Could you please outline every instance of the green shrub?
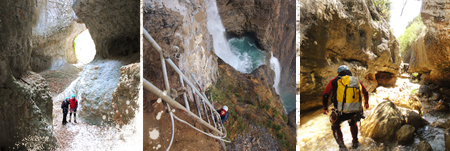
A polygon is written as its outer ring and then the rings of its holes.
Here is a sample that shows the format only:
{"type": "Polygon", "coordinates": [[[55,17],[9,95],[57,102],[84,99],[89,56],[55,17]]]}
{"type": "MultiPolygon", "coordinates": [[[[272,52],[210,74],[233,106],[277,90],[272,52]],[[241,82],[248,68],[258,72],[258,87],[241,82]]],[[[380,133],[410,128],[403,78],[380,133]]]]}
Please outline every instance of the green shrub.
{"type": "Polygon", "coordinates": [[[283,114],[282,117],[285,123],[286,122],[287,124],[288,120],[288,117],[287,116],[283,114]]]}
{"type": "Polygon", "coordinates": [[[284,139],[285,135],[283,132],[279,132],[278,134],[277,132],[277,137],[280,139],[284,139]]]}
{"type": "Polygon", "coordinates": [[[275,125],[274,127],[276,131],[277,131],[281,130],[282,126],[280,125],[275,125]]]}
{"type": "Polygon", "coordinates": [[[400,51],[402,56],[405,56],[407,51],[405,50],[409,49],[411,45],[417,38],[422,32],[422,31],[425,27],[422,21],[420,14],[419,15],[409,22],[403,34],[402,35],[398,37],[400,47],[400,51]]]}
{"type": "Polygon", "coordinates": [[[268,127],[271,128],[272,128],[273,124],[271,120],[269,120],[268,123],[268,127]]]}
{"type": "Polygon", "coordinates": [[[383,18],[388,22],[390,21],[391,14],[390,10],[391,2],[390,0],[373,0],[373,2],[377,11],[382,17],[383,18]]]}

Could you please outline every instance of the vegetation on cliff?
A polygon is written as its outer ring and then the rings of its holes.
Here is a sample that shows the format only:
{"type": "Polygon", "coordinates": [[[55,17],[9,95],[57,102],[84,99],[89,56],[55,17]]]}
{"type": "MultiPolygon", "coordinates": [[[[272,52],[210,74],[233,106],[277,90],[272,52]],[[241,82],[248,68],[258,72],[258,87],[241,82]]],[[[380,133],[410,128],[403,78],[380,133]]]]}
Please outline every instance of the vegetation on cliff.
{"type": "Polygon", "coordinates": [[[212,94],[213,99],[215,103],[215,107],[219,108],[225,105],[229,107],[229,112],[230,116],[224,125],[225,125],[228,135],[226,137],[234,143],[240,143],[236,142],[238,135],[244,135],[245,133],[249,133],[254,137],[260,138],[260,134],[256,134],[251,130],[255,125],[262,128],[266,128],[268,132],[278,140],[278,145],[285,150],[295,150],[295,136],[292,128],[287,125],[288,119],[283,109],[283,105],[279,99],[275,94],[274,89],[265,82],[264,78],[259,78],[252,75],[239,73],[228,65],[222,64],[224,65],[219,65],[219,77],[215,86],[208,88],[208,94],[212,94]]]}
{"type": "Polygon", "coordinates": [[[422,21],[420,14],[419,15],[409,22],[403,34],[399,37],[398,37],[400,48],[401,55],[404,60],[408,60],[410,59],[405,59],[405,56],[407,56],[407,52],[411,51],[411,46],[412,44],[422,32],[425,27],[422,21]]]}

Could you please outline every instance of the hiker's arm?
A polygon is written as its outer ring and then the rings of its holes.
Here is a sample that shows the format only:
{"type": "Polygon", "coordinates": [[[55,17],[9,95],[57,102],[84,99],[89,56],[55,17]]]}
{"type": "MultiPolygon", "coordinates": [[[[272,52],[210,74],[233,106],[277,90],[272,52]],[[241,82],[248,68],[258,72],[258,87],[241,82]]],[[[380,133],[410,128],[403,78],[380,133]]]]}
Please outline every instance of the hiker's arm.
{"type": "Polygon", "coordinates": [[[324,92],[323,93],[322,100],[323,106],[323,110],[328,110],[328,99],[331,94],[333,89],[332,85],[332,81],[334,80],[331,80],[326,87],[324,92]]]}
{"type": "Polygon", "coordinates": [[[76,102],[75,100],[76,104],[75,108],[78,108],[78,101],[76,99],[76,102]]]}
{"type": "Polygon", "coordinates": [[[365,101],[365,104],[368,104],[369,96],[367,91],[363,84],[360,82],[360,84],[361,84],[364,97],[365,101]]]}
{"type": "Polygon", "coordinates": [[[64,100],[61,105],[61,108],[63,108],[64,102],[64,100]]]}

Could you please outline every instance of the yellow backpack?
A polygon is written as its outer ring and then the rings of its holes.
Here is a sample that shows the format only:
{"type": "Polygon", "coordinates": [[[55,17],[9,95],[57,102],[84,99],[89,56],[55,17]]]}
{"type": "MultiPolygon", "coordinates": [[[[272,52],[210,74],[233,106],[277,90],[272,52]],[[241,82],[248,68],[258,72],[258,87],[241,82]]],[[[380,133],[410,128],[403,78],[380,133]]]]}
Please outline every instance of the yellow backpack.
{"type": "Polygon", "coordinates": [[[345,113],[354,113],[359,111],[362,110],[362,100],[361,102],[362,89],[361,85],[358,80],[357,77],[351,76],[342,76],[337,81],[337,85],[336,96],[338,111],[341,111],[345,113]]]}

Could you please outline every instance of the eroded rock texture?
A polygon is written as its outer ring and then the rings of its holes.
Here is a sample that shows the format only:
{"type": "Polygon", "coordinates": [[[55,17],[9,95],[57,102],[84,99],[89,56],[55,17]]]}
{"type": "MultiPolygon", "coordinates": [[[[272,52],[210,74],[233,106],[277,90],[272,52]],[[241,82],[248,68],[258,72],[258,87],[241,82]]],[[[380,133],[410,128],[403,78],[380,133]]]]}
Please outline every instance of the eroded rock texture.
{"type": "MultiPolygon", "coordinates": [[[[112,103],[113,96],[116,96],[116,105],[126,103],[125,99],[120,99],[118,95],[113,95],[113,93],[118,87],[121,76],[121,72],[120,68],[125,65],[132,63],[139,62],[139,0],[120,1],[122,0],[104,1],[74,0],[72,7],[76,15],[77,22],[85,23],[92,37],[96,47],[96,55],[93,61],[85,66],[79,78],[63,92],[68,96],[74,93],[79,101],[79,110],[78,114],[83,121],[97,125],[109,125],[114,123],[114,111],[112,103]]],[[[129,97],[130,104],[135,99],[133,95],[129,97]]],[[[129,107],[120,106],[116,106],[117,109],[125,109],[129,107]]],[[[122,76],[133,76],[128,74],[122,76]]]]}
{"type": "Polygon", "coordinates": [[[419,72],[426,76],[425,83],[430,83],[430,82],[441,85],[450,84],[450,36],[450,29],[447,27],[450,22],[450,2],[443,0],[424,0],[422,4],[421,13],[422,20],[427,29],[418,37],[412,45],[412,51],[410,63],[410,70],[407,72],[419,72]]]}
{"type": "Polygon", "coordinates": [[[114,111],[113,119],[115,123],[122,126],[128,124],[135,116],[138,109],[138,104],[140,85],[140,63],[135,63],[128,65],[120,67],[121,75],[117,87],[114,91],[112,95],[112,107],[114,111]]]}
{"type": "Polygon", "coordinates": [[[355,76],[361,81],[369,91],[373,91],[378,85],[389,86],[393,86],[399,72],[401,61],[398,42],[389,28],[388,24],[379,14],[376,10],[372,1],[366,0],[351,1],[347,0],[338,1],[323,0],[319,1],[300,1],[300,69],[300,110],[305,111],[322,107],[321,97],[324,90],[329,81],[337,75],[337,68],[341,65],[347,65],[355,76]]]}
{"type": "Polygon", "coordinates": [[[52,123],[52,103],[47,83],[40,75],[30,72],[30,68],[32,49],[32,29],[35,22],[32,15],[36,12],[36,1],[19,0],[17,1],[0,1],[0,100],[0,150],[51,150],[58,146],[53,132],[52,123]]]}
{"type": "Polygon", "coordinates": [[[295,0],[252,0],[248,1],[240,0],[236,1],[232,0],[224,0],[216,2],[224,26],[229,37],[234,37],[249,36],[256,39],[256,45],[266,52],[273,52],[274,57],[278,58],[281,69],[281,76],[280,87],[284,91],[288,91],[294,93],[296,88],[295,81],[295,54],[295,28],[295,0]]]}
{"type": "Polygon", "coordinates": [[[37,3],[36,12],[33,17],[34,22],[33,27],[32,48],[31,67],[33,71],[38,72],[45,70],[59,67],[66,63],[76,63],[77,59],[74,52],[73,41],[76,35],[80,34],[86,27],[82,24],[73,21],[74,13],[71,6],[72,4],[72,0],[53,1],[45,0],[38,0],[37,3]]]}
{"type": "Polygon", "coordinates": [[[139,4],[140,6],[139,0],[129,0],[125,1],[121,0],[101,1],[80,0],[73,0],[73,4],[72,7],[77,17],[77,21],[84,23],[89,30],[96,47],[96,59],[101,58],[105,59],[110,58],[116,58],[122,56],[126,56],[135,53],[139,53],[139,4]]]}

